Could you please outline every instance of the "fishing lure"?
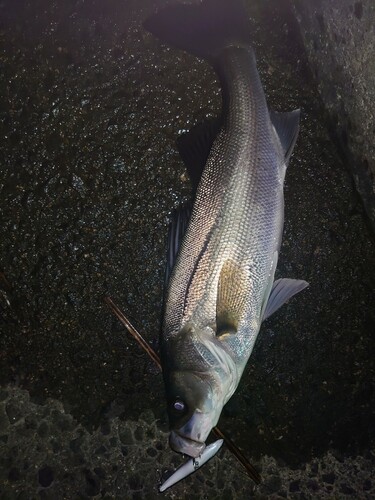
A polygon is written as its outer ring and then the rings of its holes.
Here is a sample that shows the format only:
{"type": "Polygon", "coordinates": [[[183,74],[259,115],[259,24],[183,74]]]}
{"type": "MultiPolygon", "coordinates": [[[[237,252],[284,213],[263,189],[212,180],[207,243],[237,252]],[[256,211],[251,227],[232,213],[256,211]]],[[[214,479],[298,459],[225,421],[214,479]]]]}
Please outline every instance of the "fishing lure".
{"type": "Polygon", "coordinates": [[[220,439],[207,446],[199,457],[190,459],[186,463],[181,466],[160,486],[159,491],[163,492],[167,489],[194,472],[198,469],[214,456],[220,449],[223,443],[223,439],[220,439]]]}

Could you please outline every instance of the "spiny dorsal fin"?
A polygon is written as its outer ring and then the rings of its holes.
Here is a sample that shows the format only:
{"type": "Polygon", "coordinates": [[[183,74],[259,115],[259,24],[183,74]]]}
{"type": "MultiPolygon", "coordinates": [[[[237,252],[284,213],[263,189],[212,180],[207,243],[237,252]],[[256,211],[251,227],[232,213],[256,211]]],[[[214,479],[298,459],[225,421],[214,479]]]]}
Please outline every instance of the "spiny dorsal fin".
{"type": "Polygon", "coordinates": [[[288,164],[291,155],[298,136],[299,128],[300,110],[298,109],[291,112],[280,112],[270,111],[270,117],[276,131],[280,140],[282,147],[284,151],[286,164],[288,164]]]}
{"type": "Polygon", "coordinates": [[[178,151],[186,166],[195,191],[199,182],[213,143],[221,127],[222,120],[219,118],[216,118],[207,120],[200,124],[195,126],[188,132],[178,137],[177,142],[178,151]]]}
{"type": "Polygon", "coordinates": [[[304,289],[309,285],[306,281],[293,279],[283,278],[284,279],[279,279],[274,282],[265,310],[262,320],[264,321],[282,306],[286,302],[292,297],[304,289]]]}
{"type": "Polygon", "coordinates": [[[216,312],[216,318],[217,328],[216,335],[219,336],[237,333],[239,322],[243,316],[246,305],[248,292],[246,285],[246,273],[244,269],[231,260],[227,260],[222,267],[219,279],[218,288],[216,312]]]}

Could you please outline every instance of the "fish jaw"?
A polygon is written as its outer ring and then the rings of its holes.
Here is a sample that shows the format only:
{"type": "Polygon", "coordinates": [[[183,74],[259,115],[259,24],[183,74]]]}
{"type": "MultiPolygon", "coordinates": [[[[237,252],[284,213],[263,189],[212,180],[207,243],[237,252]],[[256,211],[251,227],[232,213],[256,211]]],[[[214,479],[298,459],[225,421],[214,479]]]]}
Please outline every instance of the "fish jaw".
{"type": "Polygon", "coordinates": [[[204,413],[198,410],[195,410],[189,420],[178,428],[171,429],[170,437],[169,439],[171,448],[175,451],[195,458],[199,456],[205,448],[205,442],[209,435],[212,429],[216,424],[222,409],[219,404],[219,408],[213,408],[209,413],[204,413]]]}
{"type": "Polygon", "coordinates": [[[199,457],[202,453],[205,448],[205,442],[196,441],[188,437],[183,435],[176,431],[171,431],[169,438],[169,443],[172,450],[179,453],[195,458],[199,457]]]}
{"type": "Polygon", "coordinates": [[[211,376],[207,377],[204,373],[196,373],[184,371],[172,373],[169,379],[171,383],[168,387],[169,392],[172,388],[172,393],[179,396],[169,398],[171,402],[168,406],[169,412],[170,433],[169,442],[172,449],[177,452],[195,458],[199,456],[205,448],[205,442],[211,430],[216,424],[222,408],[223,402],[220,391],[215,389],[220,388],[218,384],[211,376]],[[186,411],[179,415],[174,409],[174,403],[176,401],[186,406],[186,411]]]}

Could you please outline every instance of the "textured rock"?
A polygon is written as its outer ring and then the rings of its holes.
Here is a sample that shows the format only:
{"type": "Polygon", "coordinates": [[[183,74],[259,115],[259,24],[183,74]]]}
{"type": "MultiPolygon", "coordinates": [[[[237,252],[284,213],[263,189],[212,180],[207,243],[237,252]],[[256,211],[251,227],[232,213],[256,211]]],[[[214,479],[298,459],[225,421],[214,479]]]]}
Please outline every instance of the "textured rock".
{"type": "MultiPolygon", "coordinates": [[[[86,430],[66,412],[61,402],[50,398],[42,406],[31,401],[28,392],[19,388],[7,386],[7,399],[0,403],[0,411],[8,404],[24,413],[24,418],[7,427],[8,443],[0,442],[0,498],[52,498],[58,500],[68,498],[149,499],[158,497],[157,486],[184,460],[169,451],[167,443],[167,434],[159,429],[155,420],[151,421],[149,412],[142,413],[136,421],[110,417],[111,425],[107,434],[98,428],[92,432],[86,430]],[[49,426],[51,433],[60,443],[60,448],[56,449],[49,435],[36,433],[25,436],[23,432],[30,420],[39,420],[42,416],[49,426]],[[136,435],[139,428],[144,429],[141,437],[128,446],[128,455],[124,457],[118,447],[111,447],[111,441],[125,434],[136,435]],[[62,420],[69,420],[70,425],[63,428],[58,424],[62,420]],[[98,449],[107,449],[109,453],[98,453],[98,449]],[[73,442],[80,445],[71,446],[73,442]]],[[[375,486],[371,480],[375,461],[374,456],[370,451],[366,458],[362,456],[349,457],[339,460],[330,451],[318,458],[294,468],[278,464],[274,458],[265,455],[253,464],[261,471],[263,482],[256,488],[225,445],[217,456],[196,473],[173,487],[164,494],[165,498],[208,498],[212,500],[229,499],[245,500],[251,497],[257,500],[272,498],[312,499],[317,498],[374,498],[375,486]]]]}
{"type": "Polygon", "coordinates": [[[372,223],[375,229],[375,86],[375,3],[371,0],[354,1],[347,0],[291,0],[298,18],[310,65],[315,76],[322,99],[329,114],[332,132],[339,144],[354,177],[355,183],[372,223]]]}

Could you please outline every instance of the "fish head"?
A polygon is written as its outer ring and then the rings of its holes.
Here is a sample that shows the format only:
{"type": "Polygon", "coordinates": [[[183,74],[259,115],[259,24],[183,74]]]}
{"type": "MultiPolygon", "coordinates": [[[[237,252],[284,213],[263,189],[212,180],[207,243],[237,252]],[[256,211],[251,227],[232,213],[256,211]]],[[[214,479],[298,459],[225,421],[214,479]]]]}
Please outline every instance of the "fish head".
{"type": "Polygon", "coordinates": [[[169,441],[172,449],[177,452],[196,458],[201,454],[205,447],[205,442],[212,429],[217,423],[224,405],[233,393],[236,385],[233,381],[237,374],[232,373],[233,377],[229,376],[226,369],[222,365],[223,353],[220,354],[220,361],[212,352],[222,346],[216,346],[213,350],[209,342],[195,342],[193,352],[185,345],[185,350],[179,350],[174,358],[173,369],[164,371],[167,399],[167,406],[171,433],[169,441]]]}
{"type": "Polygon", "coordinates": [[[212,428],[216,423],[218,419],[217,410],[215,406],[215,396],[214,387],[210,374],[188,371],[179,371],[170,373],[167,397],[168,401],[168,411],[170,427],[171,431],[170,436],[170,445],[173,450],[193,457],[199,456],[205,448],[205,442],[212,428]]]}

